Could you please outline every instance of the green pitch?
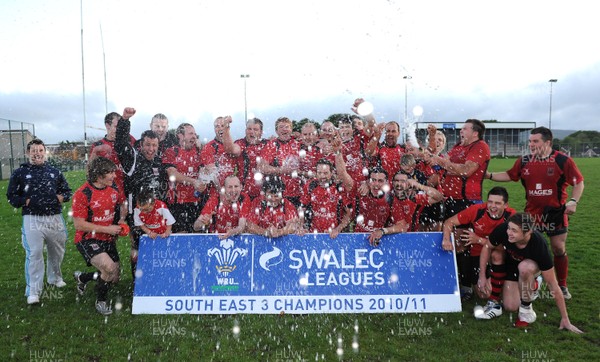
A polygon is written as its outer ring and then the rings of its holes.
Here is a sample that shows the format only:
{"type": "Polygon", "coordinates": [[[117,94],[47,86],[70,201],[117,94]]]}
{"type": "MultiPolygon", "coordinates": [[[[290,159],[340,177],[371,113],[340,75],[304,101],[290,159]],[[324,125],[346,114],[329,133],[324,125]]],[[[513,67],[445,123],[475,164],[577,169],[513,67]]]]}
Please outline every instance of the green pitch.
{"type": "MultiPolygon", "coordinates": [[[[571,224],[567,247],[570,262],[569,288],[574,298],[567,302],[571,322],[583,330],[586,334],[578,335],[558,330],[560,316],[548,291],[542,290],[541,297],[533,304],[539,319],[527,330],[514,329],[515,313],[505,313],[499,318],[489,321],[476,321],[472,315],[474,305],[483,301],[472,301],[463,305],[463,312],[450,314],[385,314],[273,315],[175,316],[131,315],[132,292],[128,258],[129,240],[121,237],[119,247],[123,269],[122,280],[110,293],[114,305],[118,302],[122,308],[109,317],[103,317],[95,311],[93,286],[78,300],[71,275],[73,271],[85,269],[83,259],[69,241],[63,265],[63,273],[68,286],[62,289],[46,287],[40,305],[28,306],[24,295],[24,251],[20,243],[21,210],[14,210],[3,195],[0,207],[0,361],[44,360],[49,361],[193,361],[330,361],[335,360],[382,361],[585,361],[600,360],[600,291],[596,284],[600,267],[600,159],[576,159],[585,179],[585,191],[571,224]]],[[[503,185],[509,190],[511,206],[521,211],[524,205],[524,193],[520,183],[495,183],[484,181],[485,192],[494,185],[503,185]]],[[[493,159],[490,165],[490,171],[502,171],[511,167],[515,159],[493,159]]],[[[80,172],[70,172],[67,176],[73,190],[82,184],[84,175],[80,172]]],[[[7,182],[2,180],[0,187],[5,195],[7,182]]],[[[69,237],[73,238],[73,225],[69,220],[69,237]]]]}

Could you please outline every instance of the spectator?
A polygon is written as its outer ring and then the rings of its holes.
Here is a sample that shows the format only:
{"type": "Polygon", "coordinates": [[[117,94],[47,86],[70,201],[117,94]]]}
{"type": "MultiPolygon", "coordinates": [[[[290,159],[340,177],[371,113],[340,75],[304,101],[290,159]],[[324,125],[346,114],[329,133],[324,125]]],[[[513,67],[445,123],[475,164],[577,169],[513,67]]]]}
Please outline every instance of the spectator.
{"type": "Polygon", "coordinates": [[[29,162],[21,164],[12,174],[10,178],[6,195],[9,202],[14,208],[22,208],[23,225],[21,229],[22,235],[22,244],[25,251],[25,273],[26,285],[25,294],[28,304],[38,304],[43,291],[44,283],[44,242],[47,250],[47,280],[49,284],[61,288],[66,285],[62,276],[61,266],[65,251],[67,232],[62,213],[62,204],[71,198],[71,190],[63,174],[57,169],[49,165],[46,161],[46,148],[42,140],[34,139],[28,143],[26,149],[29,162]]]}

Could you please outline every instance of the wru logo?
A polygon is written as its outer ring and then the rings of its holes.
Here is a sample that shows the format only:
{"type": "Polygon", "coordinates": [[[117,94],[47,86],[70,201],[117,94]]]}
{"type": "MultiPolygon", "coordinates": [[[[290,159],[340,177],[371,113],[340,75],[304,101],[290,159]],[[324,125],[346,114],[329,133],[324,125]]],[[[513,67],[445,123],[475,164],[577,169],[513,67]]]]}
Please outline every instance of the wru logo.
{"type": "Polygon", "coordinates": [[[208,250],[208,256],[216,258],[218,264],[216,268],[219,272],[221,274],[226,277],[230,273],[236,269],[236,267],[234,264],[237,258],[241,256],[246,256],[248,252],[247,249],[238,248],[234,248],[234,241],[230,239],[220,240],[220,247],[216,248],[212,248],[208,250]]]}

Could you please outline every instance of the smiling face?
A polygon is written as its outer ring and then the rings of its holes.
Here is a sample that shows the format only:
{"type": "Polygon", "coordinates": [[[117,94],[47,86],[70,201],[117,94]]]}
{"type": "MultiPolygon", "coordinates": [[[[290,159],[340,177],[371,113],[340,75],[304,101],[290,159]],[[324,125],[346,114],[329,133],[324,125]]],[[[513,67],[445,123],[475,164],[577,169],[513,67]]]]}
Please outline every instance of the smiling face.
{"type": "Polygon", "coordinates": [[[501,195],[489,195],[487,202],[487,210],[490,215],[493,219],[498,219],[501,217],[508,206],[501,195]]]}
{"type": "Polygon", "coordinates": [[[369,187],[371,194],[375,196],[379,196],[380,192],[383,192],[383,189],[387,182],[387,178],[385,174],[383,173],[376,172],[372,172],[369,179],[369,187]]]}
{"type": "Polygon", "coordinates": [[[29,162],[33,165],[39,165],[37,166],[44,164],[44,163],[46,159],[46,153],[45,146],[42,144],[31,144],[29,150],[27,151],[27,155],[29,158],[29,162]]]}
{"type": "Polygon", "coordinates": [[[511,243],[521,243],[525,242],[528,233],[524,233],[520,226],[519,225],[509,221],[507,229],[508,241],[511,243]]]}
{"type": "Polygon", "coordinates": [[[474,131],[473,126],[471,123],[465,123],[461,129],[460,131],[461,145],[465,146],[470,144],[474,142],[478,139],[478,133],[474,131]]]}
{"type": "Polygon", "coordinates": [[[227,125],[225,121],[225,118],[221,117],[215,118],[214,125],[215,139],[220,142],[222,142],[223,138],[223,134],[225,130],[227,125]]]}
{"type": "Polygon", "coordinates": [[[332,171],[330,166],[326,164],[317,164],[316,169],[316,177],[317,179],[319,184],[323,187],[328,187],[331,182],[332,175],[332,171]]]}
{"type": "Polygon", "coordinates": [[[262,128],[260,124],[256,123],[248,123],[245,131],[246,141],[251,144],[255,144],[259,142],[262,137],[262,128]]]}
{"type": "Polygon", "coordinates": [[[408,180],[408,176],[407,175],[398,173],[394,177],[392,183],[393,188],[394,192],[397,196],[401,198],[405,197],[406,192],[409,188],[408,180]]]}
{"type": "Polygon", "coordinates": [[[177,134],[179,141],[181,147],[187,150],[190,150],[196,145],[198,137],[193,126],[186,126],[183,128],[183,132],[177,134]]]}
{"type": "Polygon", "coordinates": [[[340,122],[339,127],[339,132],[342,139],[342,141],[346,141],[352,139],[353,133],[354,132],[351,124],[346,122],[340,122]]]}
{"type": "Polygon", "coordinates": [[[278,139],[282,141],[287,141],[291,139],[293,128],[292,130],[292,125],[291,121],[279,121],[279,119],[276,125],[276,132],[278,136],[278,139]]]}
{"type": "Polygon", "coordinates": [[[156,155],[159,147],[159,142],[158,138],[143,137],[141,145],[141,152],[144,157],[148,160],[152,160],[156,155]]]}
{"type": "Polygon", "coordinates": [[[234,176],[230,176],[225,179],[224,184],[223,191],[223,196],[225,201],[230,204],[237,202],[240,196],[242,187],[239,179],[234,176]]]}
{"type": "Polygon", "coordinates": [[[336,133],[335,127],[332,122],[326,121],[328,122],[323,122],[323,123],[320,130],[321,136],[321,138],[328,140],[332,140],[335,136],[335,131],[336,133]]]}
{"type": "Polygon", "coordinates": [[[307,146],[311,146],[315,144],[317,142],[318,138],[318,133],[314,124],[306,123],[302,128],[301,133],[302,137],[301,138],[302,144],[306,145],[307,146]]]}

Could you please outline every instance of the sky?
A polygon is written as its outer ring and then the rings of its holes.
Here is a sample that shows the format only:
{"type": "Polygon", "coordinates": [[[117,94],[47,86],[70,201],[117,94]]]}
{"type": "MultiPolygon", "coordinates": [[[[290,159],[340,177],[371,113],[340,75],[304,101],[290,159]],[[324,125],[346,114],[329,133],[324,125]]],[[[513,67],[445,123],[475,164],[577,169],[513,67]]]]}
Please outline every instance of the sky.
{"type": "MultiPolygon", "coordinates": [[[[552,85],[552,129],[600,130],[600,52],[595,35],[600,33],[594,2],[582,0],[558,1],[383,0],[263,0],[175,1],[136,0],[2,0],[0,12],[0,119],[34,123],[36,135],[47,143],[82,141],[86,130],[88,140],[102,138],[104,114],[134,106],[138,112],[132,119],[132,134],[138,138],[156,112],[166,114],[172,128],[185,121],[194,125],[201,139],[213,139],[212,122],[216,116],[233,115],[233,137],[243,137],[245,97],[248,114],[264,120],[266,136],[274,134],[274,121],[282,115],[297,120],[309,118],[319,122],[334,113],[348,113],[355,98],[362,97],[372,103],[377,121],[462,122],[469,118],[513,122],[532,121],[547,127],[550,116],[550,91],[552,85]],[[411,110],[416,106],[423,107],[423,115],[415,118],[411,110]]],[[[6,121],[0,121],[0,128],[6,128],[6,121]]]]}

